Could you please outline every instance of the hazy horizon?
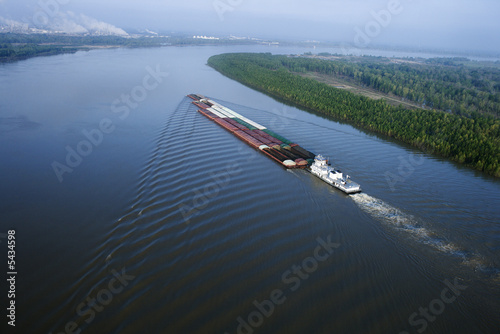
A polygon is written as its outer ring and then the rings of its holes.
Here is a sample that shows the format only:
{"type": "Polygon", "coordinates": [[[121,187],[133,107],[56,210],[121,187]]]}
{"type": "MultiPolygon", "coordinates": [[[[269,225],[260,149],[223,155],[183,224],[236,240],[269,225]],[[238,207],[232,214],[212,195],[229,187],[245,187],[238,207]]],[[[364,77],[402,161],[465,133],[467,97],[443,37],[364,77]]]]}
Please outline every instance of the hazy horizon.
{"type": "Polygon", "coordinates": [[[347,2],[318,0],[311,1],[306,4],[298,1],[224,0],[192,1],[184,3],[169,1],[146,0],[139,3],[131,0],[109,0],[105,2],[76,0],[0,0],[0,16],[5,22],[18,22],[32,26],[82,32],[94,27],[119,34],[131,29],[149,29],[155,31],[174,31],[207,35],[228,35],[247,36],[274,39],[313,40],[340,42],[362,48],[377,45],[384,45],[495,53],[500,51],[500,38],[497,33],[500,29],[500,23],[496,17],[500,9],[500,3],[492,0],[464,1],[442,1],[438,3],[427,0],[355,0],[347,2]]]}

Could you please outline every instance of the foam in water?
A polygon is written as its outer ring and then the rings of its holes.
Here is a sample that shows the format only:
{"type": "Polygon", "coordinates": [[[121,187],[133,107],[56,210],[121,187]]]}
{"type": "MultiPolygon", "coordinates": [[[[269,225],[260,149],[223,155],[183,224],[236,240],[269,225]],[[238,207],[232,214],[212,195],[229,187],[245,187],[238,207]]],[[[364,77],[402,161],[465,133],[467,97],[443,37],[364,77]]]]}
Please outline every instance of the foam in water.
{"type": "Polygon", "coordinates": [[[376,219],[386,224],[410,233],[415,236],[418,241],[430,246],[442,252],[461,258],[463,261],[462,263],[477,270],[485,271],[486,267],[481,257],[477,255],[471,254],[454,244],[443,240],[421,225],[416,218],[411,215],[405,213],[381,200],[364,193],[361,193],[350,196],[361,209],[376,219]]]}
{"type": "Polygon", "coordinates": [[[373,197],[365,193],[351,195],[351,197],[354,201],[361,209],[369,214],[373,217],[385,223],[387,223],[397,227],[406,229],[414,234],[424,237],[430,237],[429,233],[425,228],[421,227],[413,216],[404,213],[400,210],[390,205],[379,199],[373,197]]]}

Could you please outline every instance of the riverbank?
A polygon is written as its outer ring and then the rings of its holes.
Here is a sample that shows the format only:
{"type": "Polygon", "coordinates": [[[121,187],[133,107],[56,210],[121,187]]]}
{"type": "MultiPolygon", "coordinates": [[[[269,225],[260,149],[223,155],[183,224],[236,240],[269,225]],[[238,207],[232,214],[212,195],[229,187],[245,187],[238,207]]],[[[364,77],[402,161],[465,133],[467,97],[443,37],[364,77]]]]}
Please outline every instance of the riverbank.
{"type": "Polygon", "coordinates": [[[6,33],[0,35],[0,63],[13,62],[40,56],[48,56],[69,53],[74,53],[80,51],[88,51],[94,49],[117,48],[122,47],[129,48],[152,47],[177,46],[188,46],[235,45],[258,44],[263,41],[223,39],[212,40],[204,39],[196,39],[186,36],[148,36],[132,37],[110,36],[88,36],[44,34],[22,34],[6,33]]]}
{"type": "MultiPolygon", "coordinates": [[[[305,78],[293,73],[301,70],[290,57],[267,54],[241,54],[224,54],[210,57],[208,65],[230,78],[267,94],[284,100],[299,107],[306,108],[331,117],[336,120],[347,122],[359,128],[382,134],[411,145],[425,152],[440,156],[494,176],[500,177],[500,121],[495,119],[475,114],[473,118],[434,110],[409,110],[405,108],[392,106],[382,100],[375,100],[333,87],[309,78],[305,78]]],[[[302,58],[301,62],[309,61],[302,58]]]]}

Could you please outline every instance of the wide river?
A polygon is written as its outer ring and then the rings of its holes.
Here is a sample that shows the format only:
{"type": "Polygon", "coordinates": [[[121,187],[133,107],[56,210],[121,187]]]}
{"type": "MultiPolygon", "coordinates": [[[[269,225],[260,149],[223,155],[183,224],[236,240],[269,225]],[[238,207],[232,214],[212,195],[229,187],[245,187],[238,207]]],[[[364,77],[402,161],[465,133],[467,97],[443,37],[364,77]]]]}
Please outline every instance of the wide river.
{"type": "Polygon", "coordinates": [[[146,49],[111,49],[37,58],[0,65],[0,233],[2,333],[425,333],[498,333],[500,329],[500,181],[377,135],[291,107],[225,77],[205,65],[210,55],[238,51],[284,53],[314,51],[261,46],[224,47],[170,47],[146,49]],[[205,94],[312,151],[329,157],[333,164],[362,185],[363,193],[349,197],[302,170],[287,170],[250,147],[196,111],[185,95],[191,93],[205,94]],[[15,285],[8,281],[8,235],[15,232],[15,285]],[[15,329],[7,323],[15,312],[15,329]],[[15,311],[7,309],[15,301],[15,311]],[[15,296],[6,297],[13,288],[15,296]]]}

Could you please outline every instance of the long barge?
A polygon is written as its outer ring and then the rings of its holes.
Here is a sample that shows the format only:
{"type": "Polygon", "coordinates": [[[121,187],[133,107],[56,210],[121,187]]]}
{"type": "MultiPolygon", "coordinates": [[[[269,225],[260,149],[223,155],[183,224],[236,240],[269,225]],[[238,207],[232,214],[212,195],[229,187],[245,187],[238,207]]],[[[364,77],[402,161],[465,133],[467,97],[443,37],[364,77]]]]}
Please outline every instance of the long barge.
{"type": "Polygon", "coordinates": [[[305,169],[329,184],[347,193],[355,193],[361,191],[361,187],[356,183],[350,180],[349,176],[343,174],[329,165],[327,160],[320,155],[318,156],[261,125],[230,109],[200,94],[190,94],[186,95],[193,100],[192,103],[198,107],[198,112],[216,123],[249,145],[263,153],[286,168],[298,168],[305,169]]]}

